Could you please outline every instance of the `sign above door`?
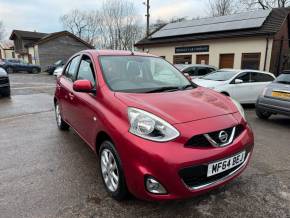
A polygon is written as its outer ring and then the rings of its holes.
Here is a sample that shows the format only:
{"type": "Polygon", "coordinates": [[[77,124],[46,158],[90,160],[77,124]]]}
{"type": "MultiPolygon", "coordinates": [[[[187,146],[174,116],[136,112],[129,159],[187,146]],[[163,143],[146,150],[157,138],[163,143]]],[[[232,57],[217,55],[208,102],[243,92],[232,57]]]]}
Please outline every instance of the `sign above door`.
{"type": "Polygon", "coordinates": [[[182,47],[176,47],[175,49],[175,53],[194,53],[205,52],[209,52],[209,45],[201,45],[199,46],[182,47]]]}

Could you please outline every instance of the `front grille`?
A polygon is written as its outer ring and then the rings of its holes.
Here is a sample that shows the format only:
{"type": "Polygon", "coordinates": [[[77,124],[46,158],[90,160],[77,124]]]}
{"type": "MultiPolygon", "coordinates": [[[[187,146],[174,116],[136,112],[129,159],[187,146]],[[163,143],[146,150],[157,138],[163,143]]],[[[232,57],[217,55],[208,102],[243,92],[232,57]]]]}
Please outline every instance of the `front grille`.
{"type": "MultiPolygon", "coordinates": [[[[230,136],[232,132],[234,127],[232,127],[227,129],[226,129],[204,134],[194,136],[190,139],[189,139],[185,145],[185,146],[190,147],[210,147],[214,146],[212,144],[205,135],[207,134],[213,140],[218,143],[220,143],[219,134],[222,131],[224,131],[230,136]]],[[[243,125],[239,125],[235,127],[235,133],[233,139],[234,140],[239,136],[240,136],[245,129],[243,125]]]]}
{"type": "Polygon", "coordinates": [[[4,85],[9,84],[9,80],[8,77],[3,77],[1,78],[0,79],[0,85],[4,85]]]}
{"type": "MultiPolygon", "coordinates": [[[[230,174],[239,168],[242,164],[246,163],[244,162],[239,165],[235,166],[235,167],[223,172],[213,176],[209,177],[207,177],[208,164],[201,165],[197,166],[193,166],[186,168],[183,169],[179,171],[179,175],[182,180],[185,184],[189,188],[202,186],[219,180],[222,179],[230,174]]],[[[249,153],[247,152],[246,156],[245,161],[247,161],[247,157],[249,153]]]]}

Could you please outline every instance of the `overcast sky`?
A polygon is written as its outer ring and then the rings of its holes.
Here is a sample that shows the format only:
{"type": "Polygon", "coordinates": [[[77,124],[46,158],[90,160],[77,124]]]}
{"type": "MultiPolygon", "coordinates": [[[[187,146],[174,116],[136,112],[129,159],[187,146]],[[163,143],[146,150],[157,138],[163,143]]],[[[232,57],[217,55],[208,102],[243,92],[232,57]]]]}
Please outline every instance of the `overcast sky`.
{"type": "MultiPolygon", "coordinates": [[[[100,8],[102,0],[0,0],[0,21],[3,21],[6,29],[6,34],[9,35],[13,29],[43,32],[49,33],[62,30],[62,26],[59,22],[59,17],[73,9],[87,10],[100,8]]],[[[161,19],[168,19],[172,17],[181,17],[186,16],[189,18],[200,16],[204,16],[206,12],[205,10],[207,0],[151,0],[151,10],[152,20],[161,19]]],[[[133,0],[138,10],[138,12],[145,22],[145,17],[146,7],[141,3],[145,0],[133,0]]]]}

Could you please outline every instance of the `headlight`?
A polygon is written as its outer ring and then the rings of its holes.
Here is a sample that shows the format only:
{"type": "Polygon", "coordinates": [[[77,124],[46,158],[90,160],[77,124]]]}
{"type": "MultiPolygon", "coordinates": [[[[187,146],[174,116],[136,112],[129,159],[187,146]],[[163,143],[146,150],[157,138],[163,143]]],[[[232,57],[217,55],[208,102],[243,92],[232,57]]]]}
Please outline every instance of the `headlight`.
{"type": "Polygon", "coordinates": [[[129,132],[133,134],[143,138],[146,139],[159,142],[164,142],[172,140],[178,137],[179,136],[179,132],[171,125],[165,121],[158,117],[152,114],[142,110],[134,108],[129,107],[128,110],[128,116],[131,127],[130,126],[129,132]]]}
{"type": "Polygon", "coordinates": [[[242,116],[246,121],[246,115],[244,110],[241,104],[235,100],[231,98],[232,101],[235,105],[242,116]]]}

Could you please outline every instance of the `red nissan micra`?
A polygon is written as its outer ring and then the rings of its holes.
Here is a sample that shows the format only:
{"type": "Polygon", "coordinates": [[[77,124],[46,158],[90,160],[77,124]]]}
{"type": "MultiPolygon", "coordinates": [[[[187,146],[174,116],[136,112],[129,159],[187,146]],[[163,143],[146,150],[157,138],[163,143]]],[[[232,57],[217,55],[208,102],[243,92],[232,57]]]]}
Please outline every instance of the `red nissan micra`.
{"type": "Polygon", "coordinates": [[[111,196],[118,200],[124,199],[129,192],[139,198],[150,200],[162,200],[186,198],[214,189],[228,182],[240,174],[246,167],[252,154],[254,143],[253,133],[246,121],[244,112],[239,103],[232,99],[209,89],[199,87],[191,82],[173,66],[161,58],[147,54],[124,51],[105,51],[87,50],[74,55],[68,62],[64,68],[62,76],[58,77],[54,100],[57,125],[62,130],[66,130],[71,126],[99,157],[99,164],[103,182],[106,189],[111,196]]]}

